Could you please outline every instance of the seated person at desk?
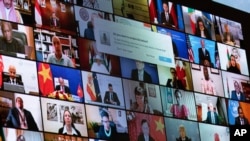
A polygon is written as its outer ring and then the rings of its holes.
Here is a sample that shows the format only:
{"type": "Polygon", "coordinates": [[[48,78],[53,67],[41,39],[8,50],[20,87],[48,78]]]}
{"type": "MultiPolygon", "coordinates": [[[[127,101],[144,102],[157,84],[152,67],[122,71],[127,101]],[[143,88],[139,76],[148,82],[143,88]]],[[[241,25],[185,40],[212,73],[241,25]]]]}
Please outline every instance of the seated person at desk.
{"type": "Polygon", "coordinates": [[[208,30],[205,26],[204,22],[201,17],[198,17],[197,21],[196,24],[197,22],[195,33],[195,35],[201,37],[209,39],[211,39],[211,36],[208,30]]]}
{"type": "Polygon", "coordinates": [[[53,36],[52,39],[52,44],[54,48],[54,53],[49,54],[47,60],[48,63],[50,63],[66,66],[70,67],[74,67],[72,60],[67,56],[63,54],[62,49],[61,41],[60,40],[57,36],[53,36]]]}
{"type": "Polygon", "coordinates": [[[180,125],[179,128],[179,133],[180,135],[177,139],[176,137],[176,141],[191,141],[191,139],[190,138],[186,136],[186,131],[184,126],[182,125],[180,125]]]}
{"type": "Polygon", "coordinates": [[[131,106],[131,110],[141,112],[149,113],[153,113],[153,109],[151,107],[148,103],[145,89],[139,86],[137,87],[135,87],[134,94],[135,94],[135,98],[136,102],[134,102],[131,106]]]}
{"type": "Polygon", "coordinates": [[[20,38],[18,41],[18,39],[13,37],[12,28],[12,26],[10,22],[6,22],[2,21],[1,24],[2,37],[0,37],[0,50],[5,51],[6,53],[10,52],[19,53],[25,54],[24,46],[21,43],[20,38]]]}
{"type": "Polygon", "coordinates": [[[163,5],[163,12],[161,12],[161,23],[166,26],[173,27],[175,27],[174,24],[173,18],[171,14],[169,12],[169,7],[168,2],[163,2],[162,7],[163,5]]]}
{"type": "Polygon", "coordinates": [[[168,79],[166,85],[167,87],[171,87],[181,89],[185,89],[184,85],[183,85],[182,81],[177,78],[177,73],[175,68],[170,68],[170,71],[172,75],[172,79],[170,78],[168,79]]]}
{"type": "Polygon", "coordinates": [[[13,3],[13,0],[1,0],[0,3],[0,19],[2,19],[10,21],[19,23],[23,23],[22,17],[19,11],[14,9],[16,8],[15,7],[13,3]]]}
{"type": "Polygon", "coordinates": [[[98,135],[98,139],[99,138],[111,141],[117,141],[116,138],[117,134],[116,136],[117,133],[116,126],[117,125],[113,124],[112,123],[109,119],[109,114],[105,111],[104,110],[101,112],[101,116],[102,124],[99,129],[98,135]]]}
{"type": "Polygon", "coordinates": [[[59,85],[57,85],[55,89],[58,91],[59,91],[70,94],[70,90],[69,87],[64,84],[64,79],[61,77],[58,78],[59,85]]]}
{"type": "Polygon", "coordinates": [[[234,73],[241,74],[240,68],[240,64],[236,62],[236,59],[234,55],[232,54],[231,54],[229,62],[228,61],[227,71],[234,73]]]}
{"type": "Polygon", "coordinates": [[[109,90],[105,92],[104,101],[104,103],[109,104],[118,105],[119,107],[120,103],[120,102],[116,92],[113,91],[112,83],[111,85],[109,82],[108,87],[109,90]]]}
{"type": "Polygon", "coordinates": [[[142,119],[141,122],[141,131],[142,131],[139,136],[138,135],[137,141],[156,141],[153,139],[154,138],[150,136],[150,132],[149,125],[148,121],[146,119],[142,119]]]}
{"type": "Polygon", "coordinates": [[[23,83],[21,79],[21,76],[17,76],[16,74],[16,70],[15,66],[11,65],[10,64],[8,71],[8,77],[4,78],[4,82],[5,82],[15,85],[23,85],[23,83]]]}

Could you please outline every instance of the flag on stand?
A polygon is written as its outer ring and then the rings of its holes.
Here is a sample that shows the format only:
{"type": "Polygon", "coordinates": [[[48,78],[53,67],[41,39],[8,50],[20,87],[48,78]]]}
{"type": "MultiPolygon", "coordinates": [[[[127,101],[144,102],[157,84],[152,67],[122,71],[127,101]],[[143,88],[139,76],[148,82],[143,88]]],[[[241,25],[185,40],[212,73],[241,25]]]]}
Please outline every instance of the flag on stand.
{"type": "Polygon", "coordinates": [[[175,7],[176,9],[176,5],[170,2],[169,5],[169,11],[171,16],[172,16],[175,27],[178,28],[178,21],[176,11],[175,7]]]}
{"type": "MultiPolygon", "coordinates": [[[[156,18],[157,20],[157,13],[156,9],[155,0],[149,0],[149,7],[150,21],[152,22],[156,22],[155,19],[156,18]]],[[[157,21],[158,23],[158,20],[157,21]]]]}
{"type": "Polygon", "coordinates": [[[189,8],[188,7],[188,12],[190,19],[190,23],[193,34],[195,34],[196,28],[196,24],[195,13],[195,9],[189,8]]]}
{"type": "Polygon", "coordinates": [[[35,20],[36,24],[42,25],[42,16],[40,7],[39,0],[36,0],[35,3],[35,20]]]}
{"type": "Polygon", "coordinates": [[[84,96],[83,91],[80,84],[79,83],[77,90],[77,95],[81,98],[84,96]]]}
{"type": "Polygon", "coordinates": [[[43,96],[46,96],[54,91],[53,79],[52,74],[50,67],[50,65],[45,63],[39,63],[38,66],[38,76],[39,88],[43,96]]]}

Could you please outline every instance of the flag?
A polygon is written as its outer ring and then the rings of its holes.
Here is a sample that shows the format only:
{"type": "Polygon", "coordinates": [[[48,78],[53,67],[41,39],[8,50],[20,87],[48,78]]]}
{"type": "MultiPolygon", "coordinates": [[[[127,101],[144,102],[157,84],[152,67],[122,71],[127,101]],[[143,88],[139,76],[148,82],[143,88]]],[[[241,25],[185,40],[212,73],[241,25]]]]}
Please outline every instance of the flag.
{"type": "Polygon", "coordinates": [[[35,5],[35,18],[36,24],[42,25],[42,18],[41,11],[39,3],[39,0],[36,0],[35,5]]]}
{"type": "Polygon", "coordinates": [[[227,88],[228,98],[232,98],[230,96],[229,84],[228,83],[228,78],[226,78],[227,84],[227,88]]]}
{"type": "Polygon", "coordinates": [[[178,29],[184,31],[184,26],[183,17],[181,5],[177,4],[177,10],[178,24],[178,29]]]}
{"type": "Polygon", "coordinates": [[[81,99],[84,95],[83,94],[83,91],[80,84],[79,83],[77,90],[77,94],[81,99]]]}
{"type": "Polygon", "coordinates": [[[39,87],[41,92],[43,96],[46,96],[54,91],[53,79],[52,74],[50,67],[50,65],[45,63],[39,63],[38,66],[38,77],[39,87]]]}
{"type": "Polygon", "coordinates": [[[2,75],[4,68],[3,60],[2,59],[2,55],[0,55],[0,89],[2,86],[3,80],[2,82],[3,76],[2,75]]]}
{"type": "Polygon", "coordinates": [[[95,89],[96,94],[100,94],[100,90],[98,80],[96,74],[97,73],[93,73],[92,75],[93,77],[93,81],[95,89]]]}
{"type": "Polygon", "coordinates": [[[149,7],[150,21],[152,22],[156,22],[155,19],[156,17],[157,19],[157,13],[156,9],[155,0],[149,0],[149,7]]]}
{"type": "Polygon", "coordinates": [[[176,11],[175,7],[176,5],[172,3],[169,3],[169,7],[170,15],[172,16],[175,27],[178,28],[178,24],[176,11]]]}
{"type": "Polygon", "coordinates": [[[196,26],[195,12],[195,9],[189,8],[188,9],[188,13],[190,17],[190,23],[193,34],[195,34],[196,26]]]}
{"type": "Polygon", "coordinates": [[[227,49],[227,57],[230,62],[230,56],[228,48],[227,49]]]}
{"type": "Polygon", "coordinates": [[[161,20],[161,13],[163,10],[162,4],[162,0],[155,0],[158,2],[156,2],[158,13],[157,11],[157,16],[159,20],[158,19],[158,23],[162,23],[161,20]]]}
{"type": "Polygon", "coordinates": [[[96,101],[96,94],[94,90],[92,89],[91,85],[87,84],[87,87],[86,88],[91,100],[92,101],[96,101]]]}
{"type": "Polygon", "coordinates": [[[170,88],[166,87],[167,99],[168,103],[173,104],[172,92],[172,88],[170,88]]]}
{"type": "Polygon", "coordinates": [[[0,127],[0,141],[5,141],[5,139],[3,129],[1,125],[0,127]]]}
{"type": "Polygon", "coordinates": [[[166,141],[166,137],[165,130],[164,121],[163,117],[157,116],[152,116],[150,120],[150,127],[153,127],[149,129],[151,130],[150,131],[151,135],[156,141],[166,141]]]}

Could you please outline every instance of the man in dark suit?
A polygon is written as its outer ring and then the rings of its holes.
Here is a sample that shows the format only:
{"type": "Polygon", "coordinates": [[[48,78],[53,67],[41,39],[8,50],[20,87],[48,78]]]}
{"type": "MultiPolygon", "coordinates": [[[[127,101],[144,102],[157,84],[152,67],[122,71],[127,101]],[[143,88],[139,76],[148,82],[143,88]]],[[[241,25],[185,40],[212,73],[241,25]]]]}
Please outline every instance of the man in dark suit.
{"type": "Polygon", "coordinates": [[[50,18],[50,26],[53,27],[59,28],[60,26],[60,21],[58,17],[57,17],[55,12],[53,12],[51,17],[50,18]]]}
{"type": "Polygon", "coordinates": [[[56,90],[59,91],[70,94],[70,90],[69,87],[64,84],[64,79],[61,77],[58,78],[59,85],[56,86],[56,90]]]}
{"type": "Polygon", "coordinates": [[[181,80],[178,80],[175,68],[170,68],[170,72],[172,75],[172,79],[168,79],[166,85],[167,87],[171,87],[179,89],[185,89],[185,88],[181,80]]]}
{"type": "Polygon", "coordinates": [[[231,98],[232,100],[245,101],[246,99],[244,93],[240,91],[240,84],[236,81],[234,81],[234,83],[235,91],[234,89],[231,93],[231,98]]]}
{"type": "Polygon", "coordinates": [[[171,27],[175,27],[174,24],[173,18],[171,14],[169,13],[169,9],[168,2],[163,2],[163,12],[161,12],[161,23],[166,26],[171,27]]]}
{"type": "Polygon", "coordinates": [[[147,120],[146,119],[142,119],[141,124],[141,131],[142,131],[139,136],[138,135],[137,141],[156,141],[153,139],[154,138],[150,136],[149,124],[147,120]]]}
{"type": "Polygon", "coordinates": [[[209,112],[208,110],[207,115],[206,122],[212,124],[219,124],[219,118],[217,113],[216,112],[212,103],[209,103],[209,112]]]}
{"type": "Polygon", "coordinates": [[[105,94],[104,99],[104,103],[109,104],[111,104],[118,105],[119,107],[120,103],[119,99],[117,95],[113,90],[112,84],[109,83],[108,86],[109,91],[106,91],[105,94]]]}
{"type": "Polygon", "coordinates": [[[198,49],[199,59],[199,63],[200,65],[204,65],[205,61],[211,65],[209,66],[213,65],[211,63],[210,53],[209,52],[205,47],[205,41],[202,39],[200,40],[201,48],[198,49]]]}
{"type": "Polygon", "coordinates": [[[16,67],[14,65],[10,65],[8,69],[8,77],[4,78],[4,82],[5,82],[15,85],[23,85],[23,83],[21,79],[21,76],[20,75],[16,75],[16,67]]]}
{"type": "Polygon", "coordinates": [[[136,69],[133,69],[131,73],[131,77],[133,80],[137,80],[149,83],[152,83],[152,79],[149,73],[147,73],[144,69],[144,62],[140,61],[136,61],[136,69]]]}
{"type": "Polygon", "coordinates": [[[31,130],[38,131],[38,128],[36,123],[30,111],[27,110],[23,108],[23,101],[21,97],[17,97],[16,100],[16,107],[10,109],[6,120],[6,126],[14,128],[19,128],[31,130]]]}
{"type": "Polygon", "coordinates": [[[238,113],[239,117],[238,115],[235,119],[235,125],[248,125],[249,123],[247,119],[248,118],[245,118],[242,107],[239,106],[238,109],[238,113]]]}

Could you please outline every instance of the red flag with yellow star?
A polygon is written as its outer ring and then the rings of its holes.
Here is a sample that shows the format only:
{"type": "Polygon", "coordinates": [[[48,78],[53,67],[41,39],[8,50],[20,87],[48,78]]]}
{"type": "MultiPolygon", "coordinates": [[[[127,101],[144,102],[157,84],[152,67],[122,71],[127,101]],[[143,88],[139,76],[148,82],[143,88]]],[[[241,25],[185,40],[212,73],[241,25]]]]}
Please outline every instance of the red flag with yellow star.
{"type": "Polygon", "coordinates": [[[50,67],[50,65],[48,64],[43,63],[39,63],[38,66],[38,77],[39,87],[40,91],[43,96],[47,96],[50,93],[54,91],[53,79],[50,67]]]}
{"type": "Polygon", "coordinates": [[[156,141],[166,141],[166,132],[165,128],[164,121],[163,117],[159,116],[151,116],[150,125],[151,130],[149,130],[153,132],[150,133],[151,135],[155,140],[156,141]]]}

